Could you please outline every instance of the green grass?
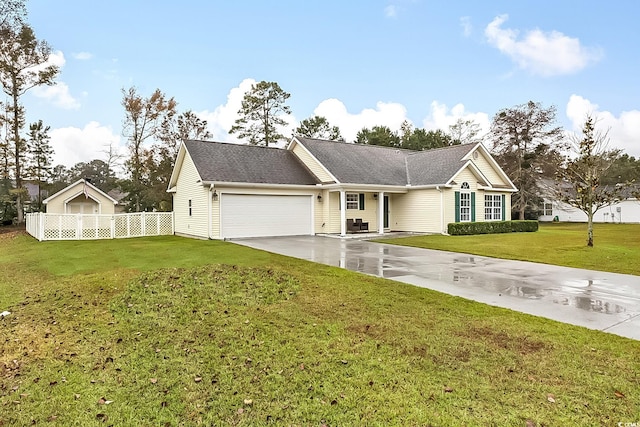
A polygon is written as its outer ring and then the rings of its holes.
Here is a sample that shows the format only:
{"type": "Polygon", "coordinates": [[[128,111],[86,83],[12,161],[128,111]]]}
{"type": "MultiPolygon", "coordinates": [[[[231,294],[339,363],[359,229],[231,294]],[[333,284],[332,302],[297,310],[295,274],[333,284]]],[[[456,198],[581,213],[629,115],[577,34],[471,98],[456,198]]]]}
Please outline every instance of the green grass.
{"type": "Polygon", "coordinates": [[[519,233],[464,236],[454,236],[432,235],[380,240],[385,243],[473,254],[508,259],[521,260],[602,271],[640,275],[640,224],[594,224],[594,247],[586,247],[587,230],[586,224],[576,223],[540,223],[540,231],[533,233],[519,233]]]}
{"type": "Polygon", "coordinates": [[[24,235],[0,240],[0,309],[13,313],[0,321],[0,426],[41,424],[89,426],[294,425],[336,426],[353,425],[524,426],[528,420],[538,425],[614,425],[640,421],[640,342],[492,307],[427,290],[339,269],[275,255],[223,242],[166,237],[109,241],[40,243],[24,235]]]}

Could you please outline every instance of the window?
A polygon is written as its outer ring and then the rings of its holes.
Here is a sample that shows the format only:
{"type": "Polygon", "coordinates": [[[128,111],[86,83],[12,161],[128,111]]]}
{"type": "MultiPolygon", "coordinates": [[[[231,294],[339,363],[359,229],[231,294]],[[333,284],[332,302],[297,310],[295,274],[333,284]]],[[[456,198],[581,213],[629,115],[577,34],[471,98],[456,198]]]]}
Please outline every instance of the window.
{"type": "Polygon", "coordinates": [[[471,194],[467,192],[460,192],[460,222],[469,222],[471,219],[471,194]]]}
{"type": "Polygon", "coordinates": [[[346,208],[349,209],[358,210],[359,208],[359,200],[360,198],[358,193],[346,193],[346,208]]]}
{"type": "Polygon", "coordinates": [[[189,215],[191,218],[192,214],[192,201],[190,198],[188,201],[188,209],[189,215]]]}
{"type": "Polygon", "coordinates": [[[485,221],[491,221],[502,220],[502,195],[485,195],[485,221]]]}
{"type": "Polygon", "coordinates": [[[461,185],[461,189],[464,190],[469,190],[470,188],[469,184],[467,183],[469,182],[463,182],[461,185]]]}
{"type": "Polygon", "coordinates": [[[547,203],[545,202],[543,206],[543,215],[548,216],[554,215],[553,214],[552,203],[547,203]]]}

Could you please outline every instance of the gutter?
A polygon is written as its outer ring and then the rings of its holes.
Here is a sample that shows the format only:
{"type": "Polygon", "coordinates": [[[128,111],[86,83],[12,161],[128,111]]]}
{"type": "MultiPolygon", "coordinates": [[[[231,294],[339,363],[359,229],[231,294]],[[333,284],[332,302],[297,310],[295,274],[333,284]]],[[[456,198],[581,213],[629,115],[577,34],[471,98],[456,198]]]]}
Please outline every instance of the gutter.
{"type": "Polygon", "coordinates": [[[302,184],[283,184],[261,183],[246,183],[230,182],[208,181],[203,181],[202,184],[204,185],[208,185],[212,188],[217,185],[218,186],[236,188],[272,188],[295,189],[301,189],[315,191],[319,188],[318,184],[310,184],[306,185],[302,184]]]}

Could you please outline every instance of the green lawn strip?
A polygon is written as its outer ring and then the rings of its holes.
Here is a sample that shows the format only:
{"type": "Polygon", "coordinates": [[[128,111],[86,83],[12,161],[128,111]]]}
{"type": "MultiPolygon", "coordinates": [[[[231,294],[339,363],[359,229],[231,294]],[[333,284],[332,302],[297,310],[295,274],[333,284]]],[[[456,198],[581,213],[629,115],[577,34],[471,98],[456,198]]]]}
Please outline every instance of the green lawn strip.
{"type": "MultiPolygon", "coordinates": [[[[85,264],[83,273],[61,274],[54,259],[46,262],[57,274],[39,266],[44,280],[15,283],[30,294],[12,308],[13,315],[0,322],[2,345],[0,355],[0,423],[17,426],[48,421],[57,425],[519,425],[531,420],[540,425],[613,425],[634,420],[640,403],[640,345],[635,341],[492,307],[424,289],[224,243],[162,238],[164,245],[153,239],[121,240],[111,248],[120,255],[111,266],[85,264]],[[140,256],[139,251],[152,252],[156,246],[162,251],[168,246],[182,257],[140,256]]],[[[11,245],[12,263],[36,266],[39,242],[16,239],[11,245]]],[[[82,242],[83,253],[98,253],[101,242],[82,242]]],[[[74,255],[71,249],[52,251],[46,246],[47,257],[74,255]]]]}
{"type": "Polygon", "coordinates": [[[382,239],[377,241],[384,243],[472,254],[500,258],[535,262],[618,273],[640,275],[640,224],[594,224],[595,246],[590,248],[586,246],[586,224],[576,223],[540,223],[540,231],[533,233],[519,233],[460,236],[426,235],[401,238],[382,239]]]}

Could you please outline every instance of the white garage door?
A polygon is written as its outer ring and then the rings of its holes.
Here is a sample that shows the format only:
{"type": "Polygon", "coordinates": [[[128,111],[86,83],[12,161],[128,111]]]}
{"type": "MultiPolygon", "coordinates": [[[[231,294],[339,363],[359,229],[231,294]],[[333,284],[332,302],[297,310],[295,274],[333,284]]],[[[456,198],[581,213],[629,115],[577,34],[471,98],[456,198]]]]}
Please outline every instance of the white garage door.
{"type": "Polygon", "coordinates": [[[297,235],[312,235],[312,196],[221,194],[221,238],[230,238],[297,235]]]}

